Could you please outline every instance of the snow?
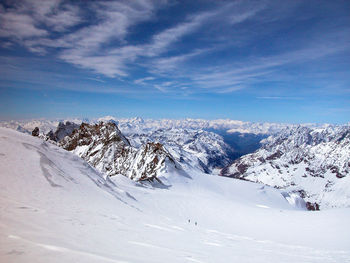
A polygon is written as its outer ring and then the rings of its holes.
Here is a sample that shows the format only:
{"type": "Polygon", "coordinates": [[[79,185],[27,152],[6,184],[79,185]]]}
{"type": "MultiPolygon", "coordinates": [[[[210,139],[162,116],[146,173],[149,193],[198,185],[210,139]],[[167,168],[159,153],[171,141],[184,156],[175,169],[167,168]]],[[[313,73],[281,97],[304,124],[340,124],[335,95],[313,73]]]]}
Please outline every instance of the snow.
{"type": "Polygon", "coordinates": [[[0,262],[219,262],[350,262],[350,231],[348,227],[350,209],[336,209],[314,212],[307,211],[290,205],[279,190],[249,182],[199,173],[198,170],[176,172],[175,168],[163,174],[161,179],[167,187],[158,187],[132,181],[123,176],[115,176],[105,180],[102,175],[76,155],[36,138],[8,129],[0,127],[0,262]]]}
{"type": "Polygon", "coordinates": [[[305,201],[319,204],[321,209],[327,209],[335,207],[350,207],[350,178],[348,175],[350,171],[350,127],[345,125],[343,126],[328,126],[322,129],[320,128],[313,129],[301,126],[285,130],[280,133],[263,140],[263,147],[251,154],[246,155],[235,161],[228,169],[226,175],[245,179],[253,182],[257,182],[284,189],[291,194],[301,192],[305,201]]]}
{"type": "MultiPolygon", "coordinates": [[[[143,119],[139,117],[133,118],[120,118],[113,116],[107,116],[95,119],[83,119],[69,118],[65,120],[60,119],[54,120],[41,119],[35,120],[0,121],[0,126],[15,129],[25,129],[21,132],[31,132],[35,127],[39,127],[40,131],[45,134],[51,130],[55,130],[60,121],[64,122],[69,121],[78,124],[85,122],[94,123],[111,121],[116,123],[122,132],[127,135],[131,134],[148,132],[160,129],[169,129],[174,128],[193,129],[197,130],[204,129],[208,129],[226,131],[229,133],[233,133],[237,132],[241,133],[268,134],[274,134],[288,127],[295,127],[298,125],[285,123],[270,123],[266,122],[262,123],[246,122],[238,120],[224,119],[207,120],[203,119],[193,119],[189,118],[185,119],[143,119]]],[[[330,126],[329,124],[320,124],[306,123],[302,126],[309,127],[320,127],[324,128],[330,126]]]]}

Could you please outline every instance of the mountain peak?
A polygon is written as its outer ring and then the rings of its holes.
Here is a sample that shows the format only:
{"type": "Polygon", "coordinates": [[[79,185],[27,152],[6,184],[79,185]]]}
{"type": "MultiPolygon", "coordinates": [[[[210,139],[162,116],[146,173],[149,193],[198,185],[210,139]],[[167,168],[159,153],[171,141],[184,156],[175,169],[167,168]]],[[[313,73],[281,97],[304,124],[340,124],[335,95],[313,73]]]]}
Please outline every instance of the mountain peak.
{"type": "Polygon", "coordinates": [[[166,166],[170,164],[177,168],[175,160],[167,150],[159,143],[147,143],[138,149],[131,146],[129,141],[120,131],[114,122],[100,122],[97,124],[82,123],[79,128],[75,130],[70,136],[66,136],[60,143],[60,146],[69,151],[71,151],[81,157],[100,171],[109,176],[121,174],[137,181],[150,180],[157,179],[161,172],[166,170],[166,166]]]}

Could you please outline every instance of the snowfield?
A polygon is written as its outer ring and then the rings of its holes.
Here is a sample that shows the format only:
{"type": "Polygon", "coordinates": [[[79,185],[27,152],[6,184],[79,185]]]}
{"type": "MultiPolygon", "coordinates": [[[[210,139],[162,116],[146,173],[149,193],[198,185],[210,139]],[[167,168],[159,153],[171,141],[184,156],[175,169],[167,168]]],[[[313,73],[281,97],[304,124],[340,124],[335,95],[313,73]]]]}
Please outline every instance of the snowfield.
{"type": "Polygon", "coordinates": [[[164,185],[139,184],[123,176],[106,177],[77,156],[40,139],[5,128],[0,129],[0,262],[182,262],[350,262],[350,230],[348,226],[350,217],[350,209],[332,209],[314,212],[306,211],[300,201],[276,189],[254,183],[217,176],[203,174],[196,171],[170,171],[160,177],[164,185]]]}

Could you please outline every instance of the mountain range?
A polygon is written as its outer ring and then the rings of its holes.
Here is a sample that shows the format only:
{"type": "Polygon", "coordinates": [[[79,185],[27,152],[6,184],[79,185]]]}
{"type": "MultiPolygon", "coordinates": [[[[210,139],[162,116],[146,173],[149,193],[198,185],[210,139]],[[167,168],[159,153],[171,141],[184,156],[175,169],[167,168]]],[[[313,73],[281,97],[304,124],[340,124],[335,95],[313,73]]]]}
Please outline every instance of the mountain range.
{"type": "MultiPolygon", "coordinates": [[[[95,121],[78,125],[78,121],[58,122],[57,127],[47,132],[48,127],[54,126],[55,122],[45,121],[32,121],[22,125],[20,130],[35,124],[45,128],[43,133],[39,128],[40,137],[76,154],[104,174],[110,176],[121,174],[136,181],[142,181],[147,180],[161,182],[159,178],[163,174],[173,170],[192,172],[203,172],[209,174],[216,174],[237,179],[246,180],[270,186],[283,190],[290,196],[303,198],[308,209],[312,210],[325,209],[335,207],[346,207],[350,206],[349,181],[350,158],[349,153],[349,126],[323,125],[292,125],[271,134],[231,132],[232,127],[226,126],[226,131],[212,129],[193,129],[200,123],[224,123],[220,121],[183,120],[185,121],[165,120],[151,123],[140,118],[117,120],[108,116],[95,121]],[[242,150],[239,145],[243,145],[244,154],[237,156],[237,152],[242,150]],[[161,123],[166,127],[160,128],[161,123]],[[228,139],[234,138],[233,142],[228,139]]],[[[15,122],[7,122],[5,126],[16,127],[15,122]]]]}
{"type": "MultiPolygon", "coordinates": [[[[143,119],[139,117],[131,118],[119,118],[111,116],[107,116],[99,118],[78,118],[56,119],[52,120],[46,119],[18,120],[0,121],[0,127],[4,127],[30,132],[37,126],[44,134],[51,130],[55,130],[59,123],[69,121],[78,124],[83,122],[88,123],[95,123],[112,121],[116,122],[119,128],[125,135],[166,128],[188,128],[198,130],[200,129],[205,130],[224,131],[228,133],[234,133],[269,134],[273,134],[282,130],[287,127],[293,127],[299,125],[284,123],[272,123],[264,122],[260,123],[256,122],[246,122],[238,120],[222,119],[211,120],[199,119],[143,119]]],[[[326,124],[304,123],[303,126],[310,127],[326,127],[330,125],[326,124]]]]}

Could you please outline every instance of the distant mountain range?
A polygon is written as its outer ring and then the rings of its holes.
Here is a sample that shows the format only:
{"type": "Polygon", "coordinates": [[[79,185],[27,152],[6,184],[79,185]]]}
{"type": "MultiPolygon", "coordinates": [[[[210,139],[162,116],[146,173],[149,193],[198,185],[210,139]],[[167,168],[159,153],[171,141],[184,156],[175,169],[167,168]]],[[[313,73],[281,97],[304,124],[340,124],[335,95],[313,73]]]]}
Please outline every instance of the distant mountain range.
{"type": "MultiPolygon", "coordinates": [[[[224,131],[229,134],[232,133],[272,134],[276,133],[287,127],[296,127],[296,124],[271,123],[265,122],[258,123],[239,121],[241,120],[219,119],[214,120],[194,119],[143,119],[139,117],[133,118],[118,118],[111,116],[106,116],[101,118],[93,119],[83,118],[85,119],[73,118],[50,120],[45,119],[35,120],[0,121],[0,126],[19,130],[26,130],[30,133],[35,127],[39,127],[42,132],[46,133],[51,130],[55,130],[59,123],[69,121],[78,124],[83,122],[88,123],[93,123],[113,121],[117,124],[119,128],[125,135],[160,129],[175,128],[186,128],[207,130],[224,131]]],[[[330,124],[319,124],[307,123],[302,126],[309,127],[326,127],[330,124]]]]}
{"type": "Polygon", "coordinates": [[[289,196],[302,197],[310,210],[315,210],[333,207],[346,207],[350,205],[350,135],[350,126],[323,125],[309,124],[299,125],[277,124],[258,124],[227,120],[215,120],[211,121],[186,119],[187,120],[144,120],[140,118],[126,119],[117,119],[108,116],[82,123],[82,120],[75,119],[64,122],[42,120],[1,122],[1,126],[9,127],[25,133],[31,133],[42,138],[78,155],[107,176],[111,176],[121,174],[133,180],[160,182],[159,178],[174,169],[180,172],[218,174],[228,177],[260,183],[284,190],[289,196]]]}

